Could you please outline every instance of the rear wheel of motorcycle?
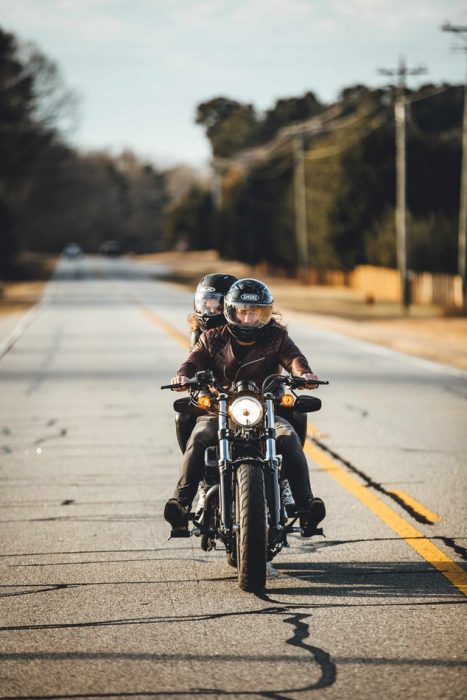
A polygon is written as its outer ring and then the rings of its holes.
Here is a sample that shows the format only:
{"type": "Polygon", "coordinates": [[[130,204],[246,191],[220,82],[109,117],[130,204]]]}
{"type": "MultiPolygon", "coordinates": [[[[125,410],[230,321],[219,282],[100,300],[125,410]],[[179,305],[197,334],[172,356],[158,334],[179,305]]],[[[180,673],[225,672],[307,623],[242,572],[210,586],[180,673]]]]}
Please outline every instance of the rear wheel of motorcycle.
{"type": "Polygon", "coordinates": [[[236,506],[239,529],[236,534],[237,546],[237,560],[238,580],[241,589],[250,592],[259,592],[265,587],[266,579],[267,545],[266,510],[263,473],[261,469],[250,464],[241,464],[237,471],[236,506]]]}

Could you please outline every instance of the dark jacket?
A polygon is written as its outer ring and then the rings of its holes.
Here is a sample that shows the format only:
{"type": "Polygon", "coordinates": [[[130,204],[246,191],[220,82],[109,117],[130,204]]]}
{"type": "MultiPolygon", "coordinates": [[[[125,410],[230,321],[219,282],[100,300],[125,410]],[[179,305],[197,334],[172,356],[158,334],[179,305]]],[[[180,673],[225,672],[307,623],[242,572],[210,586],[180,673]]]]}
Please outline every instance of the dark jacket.
{"type": "Polygon", "coordinates": [[[259,385],[270,374],[280,373],[282,367],[292,374],[300,376],[311,371],[306,358],[291,339],[286,329],[273,320],[268,324],[255,344],[249,347],[246,356],[240,364],[235,357],[232,346],[232,337],[226,325],[206,331],[202,334],[186,361],[178,369],[177,374],[191,378],[200,370],[212,369],[218,382],[224,384],[242,379],[251,379],[259,385]]]}

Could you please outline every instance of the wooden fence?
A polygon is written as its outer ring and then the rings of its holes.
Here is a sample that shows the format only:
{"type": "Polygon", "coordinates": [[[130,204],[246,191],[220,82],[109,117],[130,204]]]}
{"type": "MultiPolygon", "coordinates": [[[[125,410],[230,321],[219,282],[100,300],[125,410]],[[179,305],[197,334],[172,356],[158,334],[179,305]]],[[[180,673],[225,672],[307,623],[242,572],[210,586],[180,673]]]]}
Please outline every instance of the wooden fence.
{"type": "MultiPolygon", "coordinates": [[[[348,272],[336,270],[321,270],[313,269],[309,270],[308,284],[315,285],[349,287],[362,292],[368,300],[401,302],[401,282],[400,275],[398,270],[367,265],[361,265],[348,272]]],[[[461,309],[463,305],[462,283],[461,276],[455,275],[424,273],[410,273],[410,285],[411,303],[423,305],[436,305],[452,309],[461,309]]]]}
{"type": "MultiPolygon", "coordinates": [[[[462,281],[460,275],[435,274],[424,272],[422,273],[410,273],[410,289],[411,303],[425,305],[438,305],[447,308],[463,308],[462,281]]],[[[352,288],[360,290],[367,296],[375,300],[394,301],[401,301],[401,284],[400,275],[397,270],[364,265],[356,267],[348,276],[347,285],[352,288]]]]}
{"type": "MultiPolygon", "coordinates": [[[[307,283],[311,285],[342,287],[347,287],[361,291],[368,300],[401,302],[401,283],[399,270],[368,265],[356,266],[352,271],[308,269],[307,283]]],[[[462,309],[464,305],[462,289],[462,278],[458,275],[437,274],[424,272],[420,273],[410,272],[410,297],[413,304],[442,306],[447,309],[462,309]]],[[[273,265],[264,263],[255,268],[257,276],[263,272],[275,276],[291,276],[291,272],[273,265]]]]}

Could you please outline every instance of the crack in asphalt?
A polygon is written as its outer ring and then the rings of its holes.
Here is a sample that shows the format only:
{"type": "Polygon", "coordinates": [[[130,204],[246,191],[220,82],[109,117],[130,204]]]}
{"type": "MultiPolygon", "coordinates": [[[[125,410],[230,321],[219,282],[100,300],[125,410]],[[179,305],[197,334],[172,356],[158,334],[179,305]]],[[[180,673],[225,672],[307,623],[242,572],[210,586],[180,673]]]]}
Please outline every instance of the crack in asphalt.
{"type": "MultiPolygon", "coordinates": [[[[394,501],[419,523],[432,526],[434,523],[411,506],[401,497],[397,494],[386,489],[381,483],[377,482],[340,455],[315,437],[311,439],[318,447],[343,464],[352,472],[358,475],[369,487],[374,489],[394,501]]],[[[467,561],[467,549],[455,541],[452,537],[439,536],[437,537],[430,537],[430,540],[438,539],[444,543],[446,547],[450,548],[465,561],[467,561]]]]}
{"type": "Polygon", "coordinates": [[[42,437],[35,440],[33,444],[38,445],[50,440],[58,439],[58,438],[66,436],[68,432],[66,428],[62,428],[57,434],[42,437]]]}
{"type": "MultiPolygon", "coordinates": [[[[320,673],[319,679],[304,686],[266,690],[257,689],[253,691],[236,689],[235,691],[219,689],[201,688],[192,688],[188,691],[155,691],[128,693],[114,693],[74,694],[33,696],[38,700],[65,698],[94,697],[122,697],[149,696],[153,697],[168,696],[186,696],[213,695],[226,697],[243,695],[274,700],[289,700],[289,693],[303,693],[326,688],[336,681],[337,669],[328,652],[307,642],[310,636],[309,624],[305,621],[312,617],[310,613],[298,612],[300,608],[312,606],[297,606],[293,604],[278,604],[258,610],[191,615],[185,615],[170,617],[154,617],[64,624],[60,625],[28,625],[12,627],[1,627],[0,631],[14,631],[89,628],[138,624],[160,624],[190,622],[203,622],[236,617],[265,616],[282,616],[284,624],[293,626],[292,633],[284,642],[289,645],[310,655],[313,662],[318,666],[320,673]]],[[[27,700],[30,696],[0,696],[0,700],[27,700]]],[[[243,661],[270,661],[269,657],[246,656],[243,661]]],[[[257,598],[268,603],[277,603],[265,594],[258,594],[257,598]]],[[[50,587],[50,590],[68,587],[67,583],[50,587]]],[[[201,660],[209,660],[210,656],[202,656],[201,660]]],[[[219,661],[217,654],[214,658],[219,661]]]]}
{"type": "Polygon", "coordinates": [[[394,501],[418,522],[422,524],[433,525],[433,522],[424,516],[404,501],[401,497],[385,488],[381,483],[377,482],[349,461],[327,446],[320,440],[315,437],[310,440],[315,443],[319,448],[346,466],[352,472],[357,475],[370,487],[394,501]]]}

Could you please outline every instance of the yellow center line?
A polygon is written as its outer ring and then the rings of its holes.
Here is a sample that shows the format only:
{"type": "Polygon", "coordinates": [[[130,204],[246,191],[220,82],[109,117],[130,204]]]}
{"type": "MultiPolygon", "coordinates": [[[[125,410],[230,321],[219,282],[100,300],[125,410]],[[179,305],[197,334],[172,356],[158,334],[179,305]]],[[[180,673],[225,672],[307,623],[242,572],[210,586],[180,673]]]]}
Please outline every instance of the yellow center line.
{"type": "Polygon", "coordinates": [[[134,295],[130,293],[131,300],[136,303],[142,308],[144,316],[151,322],[176,340],[187,349],[189,350],[190,344],[185,334],[176,329],[173,325],[166,321],[158,315],[151,309],[134,295]]]}
{"type": "Polygon", "coordinates": [[[151,310],[144,306],[143,312],[146,317],[151,322],[156,325],[179,342],[186,348],[189,349],[189,342],[184,334],[183,334],[163,319],[158,316],[151,310]]]}
{"type": "Polygon", "coordinates": [[[412,497],[403,490],[389,490],[388,488],[387,493],[392,494],[396,496],[418,513],[433,523],[441,521],[441,517],[437,514],[430,510],[425,506],[412,497]]]}
{"type": "Polygon", "coordinates": [[[325,453],[315,444],[315,443],[307,441],[304,447],[306,454],[337,482],[348,491],[377,516],[397,534],[424,559],[447,578],[462,593],[467,594],[467,573],[419,531],[387,505],[382,500],[369,490],[366,485],[361,484],[342,467],[325,453]]]}
{"type": "MultiPolygon", "coordinates": [[[[189,349],[190,345],[186,335],[182,333],[171,324],[158,315],[149,307],[137,297],[134,293],[131,292],[126,295],[129,300],[141,307],[144,315],[150,322],[157,326],[166,333],[178,341],[183,346],[187,349],[189,349]]],[[[116,289],[100,266],[96,266],[96,273],[101,277],[107,281],[113,291],[117,293],[116,289]]],[[[123,288],[121,288],[121,293],[123,296],[123,288]]]]}
{"type": "MultiPolygon", "coordinates": [[[[467,574],[464,570],[420,532],[373,493],[366,486],[361,484],[342,467],[325,453],[313,442],[307,441],[304,448],[306,454],[322,469],[370,510],[397,534],[426,561],[448,579],[458,590],[467,595],[467,574]]],[[[138,302],[147,318],[179,342],[186,348],[189,348],[189,342],[184,334],[179,331],[174,326],[162,319],[134,296],[134,301],[138,302]]],[[[314,434],[319,434],[317,428],[309,424],[308,438],[312,439],[314,434]]],[[[410,496],[402,496],[403,492],[394,492],[410,504],[410,496]]],[[[430,514],[439,520],[439,516],[426,509],[430,514]]],[[[421,505],[414,501],[418,511],[421,505]]]]}

